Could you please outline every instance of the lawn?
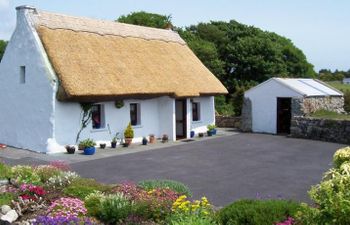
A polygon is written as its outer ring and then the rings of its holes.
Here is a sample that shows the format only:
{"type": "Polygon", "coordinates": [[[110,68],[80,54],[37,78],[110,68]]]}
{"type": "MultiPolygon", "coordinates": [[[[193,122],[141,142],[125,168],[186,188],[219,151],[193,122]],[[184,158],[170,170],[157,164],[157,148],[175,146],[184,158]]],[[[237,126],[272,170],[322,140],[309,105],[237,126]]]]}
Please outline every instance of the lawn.
{"type": "Polygon", "coordinates": [[[323,110],[319,110],[321,111],[316,111],[316,112],[310,115],[310,117],[319,118],[329,119],[344,120],[350,120],[350,115],[336,113],[336,112],[329,111],[323,110]]]}
{"type": "Polygon", "coordinates": [[[343,84],[342,82],[338,81],[331,81],[326,83],[337,89],[343,92],[346,91],[350,91],[350,84],[343,84]]]}

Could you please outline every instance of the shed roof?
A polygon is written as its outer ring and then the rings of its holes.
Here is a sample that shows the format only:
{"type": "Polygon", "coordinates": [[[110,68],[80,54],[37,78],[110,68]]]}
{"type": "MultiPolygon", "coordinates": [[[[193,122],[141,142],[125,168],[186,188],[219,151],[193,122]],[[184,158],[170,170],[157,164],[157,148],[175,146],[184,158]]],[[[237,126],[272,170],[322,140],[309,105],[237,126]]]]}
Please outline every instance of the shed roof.
{"type": "Polygon", "coordinates": [[[51,63],[56,73],[60,83],[58,94],[58,99],[73,101],[110,100],[121,97],[141,97],[167,95],[177,97],[188,97],[206,95],[226,94],[227,90],[221,83],[200,61],[176,32],[169,30],[157,29],[114,22],[62,15],[39,10],[32,10],[29,14],[42,42],[51,63]]]}

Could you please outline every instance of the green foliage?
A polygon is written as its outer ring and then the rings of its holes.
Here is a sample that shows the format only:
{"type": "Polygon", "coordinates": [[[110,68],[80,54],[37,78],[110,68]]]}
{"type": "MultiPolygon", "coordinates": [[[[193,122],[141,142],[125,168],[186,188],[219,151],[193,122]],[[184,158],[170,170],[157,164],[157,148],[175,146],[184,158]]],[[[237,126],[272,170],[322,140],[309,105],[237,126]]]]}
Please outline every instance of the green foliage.
{"type": "Polygon", "coordinates": [[[350,115],[342,114],[340,114],[336,112],[324,110],[319,110],[315,112],[311,114],[310,113],[310,117],[321,118],[327,119],[344,120],[350,120],[350,115]]]}
{"type": "Polygon", "coordinates": [[[95,191],[107,192],[111,190],[111,187],[107,185],[102,184],[93,179],[77,178],[72,181],[72,183],[63,190],[64,194],[65,194],[72,197],[76,197],[80,199],[84,200],[84,198],[95,191]]]}
{"type": "Polygon", "coordinates": [[[350,162],[350,147],[345,147],[336,151],[333,157],[333,164],[335,168],[339,169],[342,164],[346,162],[350,162]]]}
{"type": "Polygon", "coordinates": [[[124,132],[124,137],[127,138],[134,138],[134,131],[131,125],[131,124],[130,122],[124,132]]]}
{"type": "Polygon", "coordinates": [[[172,26],[171,23],[171,16],[169,15],[162,15],[151,13],[149,13],[142,11],[138,12],[133,12],[127,15],[123,15],[118,18],[117,20],[118,22],[131,24],[144,26],[158,28],[164,29],[170,27],[168,26],[172,26]]]}
{"type": "Polygon", "coordinates": [[[348,72],[335,70],[335,72],[333,72],[330,70],[325,69],[321,69],[319,72],[319,79],[325,81],[342,81],[346,75],[347,77],[350,71],[350,69],[348,72]]]}
{"type": "Polygon", "coordinates": [[[92,111],[93,103],[80,103],[81,110],[81,125],[80,129],[77,134],[76,139],[76,144],[79,140],[81,132],[85,129],[91,120],[92,118],[92,111]]]}
{"type": "Polygon", "coordinates": [[[297,211],[299,210],[300,206],[299,204],[291,201],[281,200],[239,200],[227,206],[218,212],[218,217],[219,221],[224,225],[238,225],[242,224],[251,225],[259,224],[260,225],[270,225],[285,220],[289,216],[294,216],[297,211]]]}
{"type": "Polygon", "coordinates": [[[241,115],[244,98],[244,92],[257,85],[257,83],[253,81],[248,81],[244,82],[234,82],[236,83],[235,90],[231,97],[232,105],[233,103],[234,111],[235,115],[239,116],[241,115]]]}
{"type": "Polygon", "coordinates": [[[102,192],[98,191],[94,191],[85,197],[84,203],[89,215],[97,217],[100,214],[101,210],[100,206],[102,201],[105,197],[105,196],[102,192]]]}
{"type": "Polygon", "coordinates": [[[6,47],[8,43],[7,41],[1,40],[0,41],[0,62],[1,62],[3,55],[5,51],[6,47]]]}
{"type": "MultiPolygon", "coordinates": [[[[344,110],[348,113],[350,113],[350,85],[348,84],[344,84],[341,82],[337,81],[334,81],[330,82],[326,82],[330,85],[339,90],[343,92],[344,96],[344,110]]],[[[350,69],[347,73],[347,74],[350,78],[350,69]]]]}
{"type": "Polygon", "coordinates": [[[19,165],[11,168],[12,170],[12,177],[15,178],[15,182],[19,184],[23,184],[24,183],[29,184],[40,185],[42,184],[40,176],[37,174],[33,167],[29,166],[25,166],[19,165]]]}
{"type": "Polygon", "coordinates": [[[91,139],[86,139],[82,141],[78,144],[84,148],[93,147],[97,144],[91,139]]]}
{"type": "Polygon", "coordinates": [[[172,225],[213,225],[218,224],[213,218],[209,217],[205,217],[192,214],[188,215],[181,214],[177,214],[177,215],[171,217],[171,218],[167,224],[172,225]]]}
{"type": "Polygon", "coordinates": [[[216,126],[217,125],[211,124],[207,125],[207,127],[208,131],[215,130],[216,126]]]}
{"type": "Polygon", "coordinates": [[[180,182],[171,180],[145,180],[138,183],[138,186],[146,190],[146,191],[150,191],[158,188],[162,189],[166,189],[167,188],[172,190],[177,193],[181,195],[185,195],[190,197],[193,195],[192,194],[189,188],[184,184],[180,182]]]}
{"type": "Polygon", "coordinates": [[[35,168],[35,173],[39,176],[42,183],[46,183],[51,177],[58,176],[60,175],[62,171],[59,169],[55,167],[44,165],[42,165],[35,168]]]}
{"type": "Polygon", "coordinates": [[[11,203],[11,201],[15,199],[15,195],[12,193],[0,193],[0,206],[5,205],[10,205],[11,203]]]}
{"type": "Polygon", "coordinates": [[[11,168],[3,163],[0,162],[0,179],[7,179],[11,178],[12,172],[11,173],[11,168]]]}
{"type": "Polygon", "coordinates": [[[233,116],[235,114],[234,111],[233,104],[231,102],[227,102],[226,97],[221,95],[222,96],[215,96],[215,105],[216,113],[220,114],[218,115],[229,116],[233,116]]]}
{"type": "Polygon", "coordinates": [[[100,207],[100,213],[98,217],[103,221],[107,223],[108,224],[116,224],[129,216],[134,210],[134,203],[130,201],[121,193],[117,193],[115,194],[106,196],[101,202],[100,207]]]}

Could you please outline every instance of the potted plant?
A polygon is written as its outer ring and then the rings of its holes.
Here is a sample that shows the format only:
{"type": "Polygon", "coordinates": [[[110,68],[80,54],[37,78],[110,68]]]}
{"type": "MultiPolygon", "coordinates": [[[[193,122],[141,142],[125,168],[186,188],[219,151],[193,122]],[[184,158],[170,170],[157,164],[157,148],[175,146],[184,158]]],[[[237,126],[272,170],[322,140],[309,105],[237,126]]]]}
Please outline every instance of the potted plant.
{"type": "Polygon", "coordinates": [[[150,134],[149,137],[149,142],[152,144],[154,144],[156,141],[155,135],[154,134],[150,134]]]}
{"type": "Polygon", "coordinates": [[[106,143],[100,143],[100,147],[101,149],[105,149],[106,145],[106,143]]]}
{"type": "Polygon", "coordinates": [[[131,125],[131,124],[130,122],[124,132],[125,143],[127,144],[128,147],[132,142],[133,137],[134,139],[134,131],[131,125]]]}
{"type": "Polygon", "coordinates": [[[210,136],[214,135],[215,133],[216,135],[216,128],[215,130],[216,126],[215,125],[211,125],[211,124],[207,126],[208,132],[207,130],[207,135],[210,136]]]}
{"type": "Polygon", "coordinates": [[[148,141],[146,137],[143,137],[142,141],[142,145],[147,145],[148,141]]]}
{"type": "Polygon", "coordinates": [[[112,148],[116,148],[118,141],[120,141],[119,137],[118,139],[119,133],[118,131],[115,136],[112,138],[111,145],[112,148]]]}
{"type": "Polygon", "coordinates": [[[65,147],[68,154],[74,154],[75,152],[75,146],[71,145],[66,145],[65,147]]]}
{"type": "Polygon", "coordinates": [[[199,138],[204,137],[204,133],[200,132],[199,134],[198,132],[198,136],[201,137],[199,138]]]}
{"type": "Polygon", "coordinates": [[[95,145],[97,144],[91,139],[86,139],[80,142],[80,143],[83,147],[84,145],[84,154],[87,155],[92,155],[94,154],[96,150],[95,145]]]}
{"type": "Polygon", "coordinates": [[[168,142],[168,135],[167,134],[163,134],[162,139],[162,143],[164,143],[168,142]]]}

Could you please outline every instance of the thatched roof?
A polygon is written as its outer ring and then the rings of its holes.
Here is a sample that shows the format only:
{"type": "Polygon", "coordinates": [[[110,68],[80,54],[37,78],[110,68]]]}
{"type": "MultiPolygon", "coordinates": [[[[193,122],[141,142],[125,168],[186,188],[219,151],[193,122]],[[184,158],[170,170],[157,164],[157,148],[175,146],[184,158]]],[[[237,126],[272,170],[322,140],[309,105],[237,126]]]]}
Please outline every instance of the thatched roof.
{"type": "Polygon", "coordinates": [[[59,100],[80,101],[93,101],[112,100],[117,98],[136,97],[149,97],[165,95],[177,97],[191,97],[203,95],[227,94],[227,90],[213,74],[203,65],[177,33],[169,30],[150,28],[107,21],[88,19],[50,13],[38,10],[30,15],[43,44],[52,65],[58,77],[60,84],[58,95],[59,100]]]}

